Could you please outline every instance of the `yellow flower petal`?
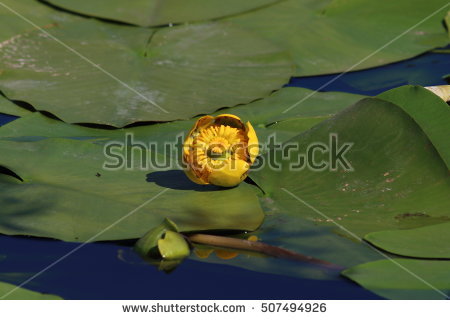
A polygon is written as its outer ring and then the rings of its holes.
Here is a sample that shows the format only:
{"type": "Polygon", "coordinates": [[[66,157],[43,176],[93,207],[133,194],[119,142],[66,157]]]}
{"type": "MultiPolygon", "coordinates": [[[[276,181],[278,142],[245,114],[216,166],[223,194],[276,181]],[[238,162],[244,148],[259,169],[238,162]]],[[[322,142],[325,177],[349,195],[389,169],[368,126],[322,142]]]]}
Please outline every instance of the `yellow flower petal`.
{"type": "Polygon", "coordinates": [[[192,169],[189,168],[184,171],[187,177],[193,182],[197,184],[209,184],[208,182],[203,180],[195,175],[195,174],[192,169]]]}
{"type": "Polygon", "coordinates": [[[224,161],[221,167],[212,171],[208,178],[209,182],[215,185],[226,187],[232,187],[237,185],[245,179],[247,175],[247,171],[249,170],[249,164],[245,161],[239,159],[233,160],[224,161]]]}
{"type": "Polygon", "coordinates": [[[239,121],[241,121],[241,120],[238,116],[231,114],[222,114],[217,116],[216,115],[216,119],[223,117],[228,117],[233,118],[239,121]]]}
{"type": "Polygon", "coordinates": [[[250,159],[250,163],[253,164],[256,158],[259,154],[259,142],[255,131],[253,127],[250,122],[246,122],[246,132],[248,139],[248,150],[250,159]]]}
{"type": "Polygon", "coordinates": [[[216,115],[214,123],[218,125],[227,125],[231,127],[240,129],[244,129],[245,127],[243,123],[240,118],[234,115],[230,114],[222,114],[217,116],[216,115]]]}
{"type": "Polygon", "coordinates": [[[214,122],[214,117],[207,115],[209,116],[204,116],[198,119],[194,126],[190,131],[187,136],[185,140],[183,148],[183,152],[188,155],[190,151],[189,148],[192,146],[194,133],[197,131],[201,130],[201,129],[210,125],[214,122]]]}
{"type": "Polygon", "coordinates": [[[189,179],[198,184],[212,184],[227,187],[231,187],[235,186],[245,179],[250,166],[253,163],[259,152],[258,140],[255,131],[250,123],[244,124],[237,116],[230,114],[222,114],[215,117],[209,116],[205,116],[200,118],[189,133],[186,139],[183,148],[183,159],[186,166],[185,172],[189,179]]]}

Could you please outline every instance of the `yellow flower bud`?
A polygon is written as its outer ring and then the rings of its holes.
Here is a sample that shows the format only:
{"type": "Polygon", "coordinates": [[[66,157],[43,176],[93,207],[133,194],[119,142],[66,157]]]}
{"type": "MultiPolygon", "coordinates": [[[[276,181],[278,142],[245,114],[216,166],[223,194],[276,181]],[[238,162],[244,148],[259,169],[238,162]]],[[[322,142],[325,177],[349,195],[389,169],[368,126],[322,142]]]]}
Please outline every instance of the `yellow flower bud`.
{"type": "Polygon", "coordinates": [[[189,179],[198,184],[211,184],[226,187],[232,187],[237,185],[247,177],[248,170],[255,160],[259,153],[258,139],[255,131],[249,121],[245,125],[238,116],[227,114],[223,114],[215,117],[205,116],[200,118],[189,133],[185,141],[183,149],[183,159],[186,166],[185,172],[189,179]]]}

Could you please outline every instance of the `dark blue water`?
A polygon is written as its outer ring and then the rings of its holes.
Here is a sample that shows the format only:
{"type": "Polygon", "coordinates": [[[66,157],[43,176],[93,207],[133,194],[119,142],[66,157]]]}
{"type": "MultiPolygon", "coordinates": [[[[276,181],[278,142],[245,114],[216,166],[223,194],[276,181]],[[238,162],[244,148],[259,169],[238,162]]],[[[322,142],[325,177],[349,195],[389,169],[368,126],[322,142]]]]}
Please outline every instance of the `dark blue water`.
{"type": "Polygon", "coordinates": [[[10,122],[18,118],[18,117],[13,116],[9,115],[1,114],[0,112],[0,126],[10,122]]]}
{"type": "MultiPolygon", "coordinates": [[[[293,78],[287,86],[305,87],[314,90],[321,88],[320,91],[342,91],[352,93],[368,95],[376,95],[387,90],[400,86],[408,84],[413,84],[425,86],[448,84],[443,77],[450,74],[450,55],[439,53],[428,53],[412,59],[367,70],[351,72],[344,75],[335,80],[336,75],[330,75],[311,77],[293,78]]],[[[446,49],[450,49],[449,45],[446,49]]]]}
{"type": "MultiPolygon", "coordinates": [[[[343,299],[347,298],[362,299],[377,298],[372,294],[348,281],[318,281],[280,276],[249,271],[234,267],[186,260],[171,274],[166,274],[143,262],[134,253],[131,248],[112,244],[96,243],[87,245],[26,285],[27,288],[58,294],[67,299],[343,299]]],[[[0,280],[19,283],[44,268],[77,246],[77,244],[54,241],[1,236],[0,245],[7,258],[0,263],[0,280]]]]}
{"type": "MultiPolygon", "coordinates": [[[[347,280],[329,281],[304,279],[254,272],[230,266],[186,260],[172,274],[166,274],[143,262],[135,255],[130,246],[107,243],[94,243],[85,246],[27,284],[26,288],[59,295],[66,299],[378,299],[376,295],[347,280]]],[[[447,54],[429,53],[416,58],[382,67],[345,74],[337,80],[324,87],[321,91],[342,91],[369,95],[373,95],[394,87],[406,84],[437,85],[446,83],[442,77],[450,72],[450,60],[447,54]]],[[[75,248],[78,244],[34,238],[0,236],[0,281],[18,284],[45,268],[56,260],[75,248]]],[[[332,80],[334,75],[291,79],[289,85],[317,89],[332,80]]],[[[0,114],[0,125],[13,121],[15,117],[0,114]]]]}

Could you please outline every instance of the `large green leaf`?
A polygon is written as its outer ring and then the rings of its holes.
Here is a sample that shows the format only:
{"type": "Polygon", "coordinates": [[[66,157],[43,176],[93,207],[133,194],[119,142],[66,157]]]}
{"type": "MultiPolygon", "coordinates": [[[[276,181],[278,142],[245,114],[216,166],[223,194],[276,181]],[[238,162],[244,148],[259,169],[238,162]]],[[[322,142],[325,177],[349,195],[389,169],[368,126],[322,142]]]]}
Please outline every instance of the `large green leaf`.
{"type": "MultiPolygon", "coordinates": [[[[287,87],[283,88],[266,98],[245,105],[234,107],[229,110],[221,110],[212,114],[232,113],[242,118],[243,121],[250,121],[257,132],[260,141],[265,142],[270,135],[276,134],[277,141],[282,142],[290,138],[322,121],[330,118],[337,113],[365,96],[336,92],[316,92],[302,88],[287,87]],[[296,107],[284,112],[296,103],[296,107]]],[[[38,139],[51,137],[56,138],[89,138],[104,139],[105,141],[116,140],[124,141],[125,133],[132,133],[137,140],[146,142],[151,136],[153,140],[166,141],[174,141],[175,137],[193,126],[195,120],[178,121],[168,123],[113,130],[96,129],[77,125],[68,125],[62,122],[49,118],[39,113],[35,113],[17,120],[13,123],[3,126],[0,130],[0,137],[34,141],[38,139]]]]}
{"type": "MultiPolygon", "coordinates": [[[[303,152],[310,143],[320,142],[328,144],[329,133],[337,133],[340,142],[354,142],[353,147],[347,157],[354,167],[355,172],[313,172],[306,169],[300,172],[290,171],[286,165],[297,159],[297,154],[291,154],[290,159],[283,162],[285,170],[275,171],[269,168],[251,174],[252,178],[262,187],[266,194],[260,200],[267,216],[262,226],[255,232],[262,241],[300,252],[347,267],[380,259],[380,253],[357,239],[374,230],[402,229],[442,223],[450,219],[448,194],[450,190],[448,170],[441,155],[434,146],[434,142],[446,149],[444,136],[434,135],[444,123],[415,113],[417,104],[422,104],[431,114],[438,114],[445,119],[449,120],[442,108],[449,108],[445,103],[423,88],[405,87],[390,91],[389,96],[403,96],[402,100],[411,102],[410,108],[405,102],[402,106],[377,98],[364,99],[353,106],[286,143],[298,142],[303,152]],[[427,121],[427,118],[436,123],[432,129],[427,121]],[[431,129],[430,138],[424,133],[426,128],[431,129]],[[325,217],[301,201],[319,210],[325,217]],[[343,226],[346,230],[339,229],[333,222],[343,226]],[[281,187],[295,195],[297,200],[281,187]],[[411,115],[407,113],[411,107],[411,115]]],[[[253,270],[319,279],[336,277],[335,271],[318,268],[314,265],[300,264],[240,254],[236,259],[222,260],[212,255],[204,261],[238,266],[253,270]]],[[[446,241],[439,241],[441,235],[435,243],[442,248],[448,247],[446,241]]],[[[267,160],[268,154],[262,157],[267,160]]]]}
{"type": "Polygon", "coordinates": [[[59,11],[53,9],[35,0],[2,0],[0,4],[0,21],[2,22],[2,26],[0,29],[0,47],[8,43],[12,37],[19,36],[19,34],[32,31],[37,27],[46,28],[52,25],[72,21],[80,20],[79,17],[59,11]]]}
{"type": "MultiPolygon", "coordinates": [[[[144,142],[159,141],[158,150],[161,154],[165,151],[160,145],[164,142],[172,142],[178,134],[182,134],[191,127],[195,120],[182,121],[123,129],[113,130],[96,129],[75,125],[71,125],[46,117],[39,113],[34,113],[10,123],[0,128],[0,138],[6,140],[28,142],[28,144],[12,143],[19,148],[27,148],[33,146],[36,141],[43,143],[45,139],[54,138],[92,140],[99,145],[112,140],[123,142],[127,133],[134,135],[135,140],[144,142]]],[[[255,125],[260,138],[274,132],[271,128],[275,126],[274,121],[290,116],[300,125],[304,119],[307,123],[310,118],[328,118],[348,104],[358,100],[361,96],[342,93],[317,93],[284,115],[282,113],[286,108],[310,95],[314,91],[298,88],[284,88],[270,96],[267,100],[260,100],[250,104],[233,108],[232,112],[242,117],[243,121],[251,120],[255,125]],[[265,113],[258,112],[267,109],[271,112],[265,113]]],[[[44,217],[45,209],[37,210],[34,218],[39,230],[29,230],[27,219],[16,219],[10,215],[10,219],[4,220],[5,224],[14,227],[2,232],[47,236],[79,241],[86,240],[89,235],[85,235],[81,239],[79,235],[67,235],[71,230],[59,230],[63,228],[50,228],[46,219],[53,219],[57,225],[64,224],[66,220],[74,219],[74,224],[78,223],[77,217],[84,208],[88,206],[91,201],[85,194],[75,197],[80,200],[67,201],[64,211],[69,210],[64,214],[53,215],[53,210],[48,214],[48,218],[44,217]],[[84,205],[75,207],[74,203],[86,203],[84,205]],[[50,229],[58,230],[50,233],[50,229]]],[[[352,243],[329,234],[329,228],[325,228],[320,232],[308,235],[303,247],[298,247],[295,242],[281,243],[301,252],[305,252],[311,255],[316,255],[315,249],[322,243],[324,247],[329,242],[342,244],[343,248],[356,255],[360,255],[357,244],[352,243]]],[[[42,162],[47,164],[48,168],[33,167],[33,172],[39,172],[46,181],[53,180],[55,174],[53,166],[63,169],[74,165],[65,165],[66,160],[62,159],[59,151],[54,151],[53,156],[49,154],[45,156],[45,160],[33,160],[33,164],[42,162]],[[47,172],[48,178],[43,172],[47,172]]],[[[309,275],[316,278],[322,278],[327,275],[327,270],[315,269],[316,266],[307,264],[301,269],[296,264],[287,262],[277,269],[280,273],[285,272],[301,275],[309,275]]],[[[269,272],[281,262],[276,259],[262,259],[254,258],[246,264],[237,262],[239,266],[269,272]]],[[[178,173],[173,171],[166,173],[157,173],[155,177],[161,176],[156,180],[167,179],[163,184],[169,187],[186,187],[190,185],[178,173]]],[[[47,204],[58,209],[63,205],[59,199],[65,197],[68,192],[65,187],[62,192],[60,187],[54,189],[59,191],[47,190],[55,195],[50,199],[45,197],[47,204]]],[[[86,176],[90,177],[79,184],[90,186],[91,183],[104,178],[106,173],[95,169],[90,171],[84,163],[78,165],[89,172],[86,176]],[[101,173],[101,177],[96,177],[97,172],[101,173]]],[[[94,199],[95,205],[103,212],[111,211],[113,216],[119,215],[115,209],[110,207],[117,207],[116,203],[110,203],[105,206],[105,202],[99,203],[99,199],[94,199]]],[[[294,235],[305,235],[302,230],[306,227],[298,228],[299,224],[294,223],[292,230],[279,231],[286,237],[294,235]]],[[[155,223],[161,222],[156,220],[147,225],[146,220],[142,221],[142,228],[136,227],[136,235],[140,236],[155,223]]],[[[66,144],[65,140],[50,140],[48,144],[48,148],[56,146],[55,141],[61,145],[61,151],[65,148],[71,149],[72,144],[66,144]]],[[[213,210],[216,211],[230,201],[226,193],[221,200],[217,198],[210,200],[216,202],[219,207],[213,210]]],[[[17,163],[11,158],[13,165],[8,166],[22,176],[19,170],[25,166],[21,162],[17,163]]],[[[56,184],[65,183],[72,185],[74,181],[68,180],[64,172],[56,184]]],[[[334,255],[338,263],[344,263],[346,259],[339,259],[342,255],[333,250],[327,252],[334,255]]],[[[290,137],[298,133],[301,127],[292,127],[286,134],[290,137]]],[[[34,199],[38,197],[28,192],[20,192],[14,199],[23,195],[30,199],[34,199]]],[[[248,208],[247,219],[253,220],[253,211],[261,212],[257,208],[248,208]]],[[[243,184],[237,190],[236,194],[243,191],[257,191],[243,184]]],[[[140,181],[145,180],[145,173],[141,173],[140,177],[135,179],[128,173],[129,180],[131,185],[131,180],[140,181]]],[[[23,204],[23,210],[28,212],[25,208],[30,207],[29,213],[36,207],[31,201],[27,204],[23,204]]],[[[114,175],[110,178],[118,189],[124,183],[117,180],[114,175]]],[[[110,187],[104,186],[100,188],[95,186],[91,189],[107,193],[110,187]]],[[[280,235],[266,236],[267,241],[276,242],[280,235]]],[[[117,236],[118,232],[113,232],[113,237],[134,237],[131,231],[127,236],[117,236]]],[[[353,261],[362,262],[367,261],[367,259],[355,256],[353,261]]],[[[32,160],[32,156],[21,156],[22,160],[32,160]]],[[[23,190],[23,185],[19,183],[15,190],[23,190]]],[[[38,191],[46,193],[44,186],[40,186],[38,191]]],[[[236,225],[240,228],[244,226],[237,220],[236,225]]],[[[4,145],[4,151],[12,148],[4,145]]],[[[85,225],[81,223],[80,229],[85,229],[85,225]]],[[[15,208],[11,214],[22,208],[15,208]]],[[[72,151],[71,154],[75,155],[79,151],[72,151]]],[[[288,121],[279,121],[279,125],[288,121]]],[[[77,195],[77,190],[73,190],[73,194],[77,195]]],[[[277,135],[282,130],[276,130],[277,135]]],[[[84,214],[79,219],[85,219],[84,214]]],[[[364,258],[367,253],[361,253],[364,258]]],[[[0,165],[7,163],[0,161],[0,165]]],[[[14,190],[7,194],[14,194],[14,190]]],[[[103,237],[108,240],[109,235],[103,237]]],[[[81,142],[75,145],[82,146],[81,142]]],[[[235,263],[239,260],[235,260],[230,263],[235,263]]],[[[43,151],[36,154],[42,155],[43,151]]],[[[35,178],[31,183],[36,183],[35,178]]],[[[152,202],[149,206],[156,205],[152,202]]],[[[9,209],[3,211],[9,213],[9,209]]],[[[124,208],[122,214],[126,213],[124,208]]],[[[172,199],[167,202],[172,203],[172,199]]],[[[195,195],[194,191],[190,192],[195,195]]],[[[138,219],[142,219],[139,215],[138,219]]]]}
{"type": "Polygon", "coordinates": [[[393,260],[381,260],[364,264],[345,270],[342,274],[366,288],[386,298],[393,299],[447,299],[450,294],[450,261],[437,261],[406,259],[395,259],[393,260]]]}
{"type": "Polygon", "coordinates": [[[265,40],[225,23],[215,23],[188,25],[158,30],[112,25],[92,20],[84,20],[50,27],[46,29],[53,37],[39,31],[22,34],[5,43],[0,49],[0,68],[2,72],[0,88],[10,99],[27,101],[37,109],[50,112],[66,122],[77,123],[97,123],[120,127],[137,121],[164,121],[187,118],[200,114],[212,112],[222,107],[245,103],[267,95],[287,82],[292,72],[292,64],[287,56],[265,40]]]}
{"type": "Polygon", "coordinates": [[[447,14],[444,21],[445,21],[445,23],[449,37],[450,37],[450,9],[447,13],[447,14]]]}
{"type": "Polygon", "coordinates": [[[187,130],[191,128],[196,120],[178,121],[151,125],[126,128],[111,130],[94,128],[78,125],[71,125],[58,120],[47,117],[37,111],[0,127],[0,139],[19,141],[27,141],[31,142],[48,138],[59,138],[81,140],[90,140],[98,144],[103,144],[113,141],[125,144],[127,135],[133,135],[133,141],[147,144],[154,143],[160,153],[164,153],[164,143],[171,143],[175,144],[177,141],[177,136],[183,137],[187,130]]]}
{"type": "MultiPolygon", "coordinates": [[[[307,122],[313,119],[324,118],[329,118],[365,96],[341,92],[318,92],[303,88],[295,87],[285,87],[276,92],[264,99],[258,100],[246,105],[233,108],[230,112],[251,121],[255,127],[264,127],[272,125],[285,120],[303,120],[307,122]]],[[[296,130],[297,134],[302,130],[296,130]]]]}
{"type": "Polygon", "coordinates": [[[155,26],[169,24],[213,19],[236,14],[271,4],[280,0],[230,0],[226,1],[216,0],[191,0],[188,2],[181,0],[130,0],[126,2],[119,0],[98,0],[94,1],[86,0],[48,0],[49,3],[56,5],[62,8],[77,12],[82,14],[95,16],[143,26],[155,26]]]}
{"type": "Polygon", "coordinates": [[[44,294],[33,291],[23,288],[18,288],[14,285],[4,282],[0,282],[0,297],[5,296],[5,300],[61,300],[62,298],[56,295],[44,294]]]}
{"type": "Polygon", "coordinates": [[[18,116],[24,116],[29,114],[31,112],[26,109],[16,105],[12,102],[0,95],[0,113],[1,113],[18,116]]]}
{"type": "Polygon", "coordinates": [[[447,0],[433,0],[429,1],[415,0],[382,0],[378,1],[364,0],[287,0],[266,8],[230,18],[226,20],[252,30],[291,52],[297,64],[297,76],[333,73],[368,68],[410,58],[435,47],[444,46],[449,42],[442,21],[448,10],[443,6],[448,5],[447,0]]]}
{"type": "MultiPolygon", "coordinates": [[[[415,120],[400,107],[379,98],[366,98],[331,119],[320,124],[287,142],[298,143],[300,147],[298,151],[292,151],[289,159],[283,161],[281,153],[275,154],[283,170],[277,171],[266,166],[263,170],[254,172],[251,176],[279,207],[292,215],[303,217],[320,225],[334,226],[333,221],[361,237],[370,232],[403,227],[410,217],[410,213],[421,213],[420,219],[413,219],[420,225],[434,224],[450,219],[450,199],[448,195],[450,191],[450,180],[446,163],[434,146],[448,150],[448,124],[450,117],[444,112],[439,114],[448,117],[437,123],[432,132],[447,132],[447,134],[428,137],[422,129],[429,126],[425,116],[415,120]],[[290,166],[310,145],[320,143],[329,145],[330,133],[337,134],[340,146],[346,142],[354,144],[345,156],[355,170],[321,171],[307,169],[299,170],[290,170],[290,166]],[[308,205],[323,213],[326,217],[320,215],[308,205]]],[[[420,100],[428,111],[433,113],[440,109],[448,110],[448,105],[424,89],[417,89],[418,94],[411,97],[420,100]]],[[[263,158],[267,165],[270,153],[263,158]]],[[[406,95],[410,90],[398,89],[406,95]]],[[[324,159],[319,156],[316,161],[324,159]]],[[[340,233],[347,234],[340,229],[340,233]]]]}
{"type": "MultiPolygon", "coordinates": [[[[450,190],[448,171],[442,155],[435,147],[446,150],[445,135],[436,134],[449,119],[446,112],[448,105],[422,87],[404,87],[388,92],[385,96],[398,96],[399,106],[380,98],[364,99],[355,105],[287,142],[299,142],[304,152],[305,146],[315,142],[328,143],[329,133],[338,133],[339,141],[355,143],[347,156],[354,167],[354,172],[346,172],[274,171],[269,168],[251,175],[265,191],[266,195],[260,198],[264,210],[267,216],[262,226],[255,232],[260,240],[322,259],[347,267],[380,259],[380,253],[354,237],[363,237],[367,230],[400,229],[440,223],[450,219],[448,194],[450,190]],[[286,189],[327,216],[323,216],[281,189],[286,189]],[[420,114],[415,104],[422,104],[429,113],[420,114]],[[435,121],[429,114],[437,114],[445,121],[435,121]],[[337,227],[333,222],[344,226],[351,234],[337,227]]],[[[207,259],[195,258],[203,261],[237,266],[256,271],[319,279],[337,278],[336,271],[311,265],[241,254],[234,259],[223,260],[211,254],[207,259]]],[[[419,284],[405,290],[388,290],[389,286],[383,279],[379,288],[366,287],[384,296],[409,298],[419,296],[437,295],[427,287],[422,292],[419,284]]],[[[427,272],[420,263],[416,268],[428,280],[427,272]]],[[[270,127],[286,124],[293,120],[288,119],[270,127]]],[[[296,159],[297,154],[293,154],[285,164],[296,159]]],[[[407,271],[397,268],[396,272],[408,275],[407,271]]],[[[262,157],[267,160],[268,154],[262,157]]]]}
{"type": "Polygon", "coordinates": [[[390,90],[379,95],[381,99],[394,103],[408,113],[421,128],[429,138],[447,166],[450,171],[450,147],[449,132],[450,108],[435,94],[426,90],[419,86],[406,86],[390,90]]]}
{"type": "Polygon", "coordinates": [[[368,234],[363,238],[375,246],[392,253],[405,256],[420,258],[441,258],[450,259],[450,223],[443,223],[441,224],[433,225],[420,228],[404,230],[395,230],[374,232],[368,234]]]}
{"type": "MultiPolygon", "coordinates": [[[[105,240],[127,239],[140,237],[151,228],[159,224],[166,217],[176,222],[181,231],[220,229],[254,230],[262,223],[263,215],[256,197],[256,188],[245,183],[236,188],[223,190],[215,187],[199,187],[190,182],[180,170],[159,171],[151,170],[123,170],[110,171],[103,169],[105,158],[103,146],[84,141],[61,139],[46,139],[33,142],[22,142],[2,140],[0,144],[0,164],[15,172],[23,181],[1,174],[0,181],[2,192],[0,196],[0,233],[17,234],[55,238],[70,241],[105,240]]],[[[138,151],[133,159],[141,159],[138,151]]],[[[159,155],[157,159],[161,160],[163,156],[159,155]]]]}

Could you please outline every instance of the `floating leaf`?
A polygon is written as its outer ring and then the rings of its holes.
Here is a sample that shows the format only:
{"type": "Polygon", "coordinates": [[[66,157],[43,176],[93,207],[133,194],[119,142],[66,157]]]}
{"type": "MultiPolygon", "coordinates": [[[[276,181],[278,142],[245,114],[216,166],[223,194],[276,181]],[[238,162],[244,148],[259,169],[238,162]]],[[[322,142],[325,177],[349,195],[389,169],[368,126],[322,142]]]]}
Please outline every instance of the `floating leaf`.
{"type": "MultiPolygon", "coordinates": [[[[181,170],[158,171],[150,170],[138,170],[137,166],[132,170],[119,169],[114,171],[103,169],[105,158],[103,146],[83,141],[60,139],[47,139],[31,142],[21,142],[4,140],[0,142],[0,164],[16,173],[23,180],[0,174],[0,183],[2,191],[0,198],[0,232],[6,234],[20,234],[54,238],[70,241],[95,241],[138,238],[165,218],[170,218],[178,225],[181,231],[205,230],[214,229],[253,230],[260,225],[264,216],[256,199],[257,188],[244,183],[236,188],[223,190],[219,188],[193,186],[181,170]]],[[[137,152],[134,159],[141,159],[137,152]]]]}
{"type": "MultiPolygon", "coordinates": [[[[329,118],[365,96],[354,94],[339,92],[318,92],[304,88],[294,87],[285,87],[274,93],[268,97],[243,106],[234,107],[230,112],[242,118],[251,120],[255,128],[269,126],[285,120],[297,120],[301,119],[307,121],[319,118],[329,118]]],[[[302,130],[296,130],[297,134],[302,130]]]]}
{"type": "Polygon", "coordinates": [[[381,260],[364,264],[345,270],[342,274],[347,277],[356,282],[365,288],[374,292],[379,295],[389,299],[447,299],[450,294],[450,261],[434,261],[407,259],[395,259],[391,260],[381,260]]]}
{"type": "Polygon", "coordinates": [[[437,258],[450,259],[450,223],[443,223],[441,224],[433,225],[415,229],[403,230],[394,230],[374,232],[368,234],[363,238],[375,246],[392,253],[405,256],[420,258],[437,258]]]}
{"type": "Polygon", "coordinates": [[[436,47],[448,45],[448,37],[443,26],[442,21],[448,10],[444,10],[448,0],[433,0],[424,2],[420,0],[375,1],[365,0],[287,0],[266,8],[226,19],[238,25],[243,26],[271,40],[291,53],[297,65],[297,76],[324,74],[363,69],[410,58],[436,47]]]}
{"type": "Polygon", "coordinates": [[[396,89],[390,90],[379,95],[380,98],[393,103],[404,110],[421,128],[429,138],[447,166],[450,171],[450,140],[448,139],[450,131],[448,125],[450,118],[450,108],[435,94],[426,90],[419,86],[405,86],[396,89]]]}
{"type": "Polygon", "coordinates": [[[53,9],[35,0],[3,0],[0,4],[0,21],[2,21],[2,27],[0,30],[0,48],[10,42],[12,37],[18,36],[20,34],[31,31],[36,29],[36,27],[46,28],[54,24],[62,23],[72,21],[80,20],[79,17],[59,11],[53,9]]]}
{"type": "Polygon", "coordinates": [[[37,31],[22,34],[3,44],[0,50],[0,67],[3,71],[0,81],[0,88],[9,99],[29,101],[36,109],[50,112],[66,122],[77,123],[96,123],[121,127],[138,121],[166,121],[187,118],[204,113],[210,113],[222,107],[246,103],[269,94],[287,82],[292,73],[292,64],[287,55],[265,40],[225,23],[215,23],[187,25],[157,30],[113,25],[91,20],[84,20],[50,27],[44,30],[52,35],[37,31]]]}
{"type": "Polygon", "coordinates": [[[24,116],[30,114],[30,113],[31,112],[24,108],[20,107],[16,105],[12,102],[0,95],[0,113],[17,116],[24,116]]]}
{"type": "Polygon", "coordinates": [[[448,11],[444,21],[445,21],[445,23],[449,37],[450,37],[450,11],[448,11]]]}
{"type": "Polygon", "coordinates": [[[21,288],[11,284],[3,282],[0,282],[0,297],[4,296],[6,297],[0,299],[11,300],[62,300],[62,298],[56,295],[44,294],[33,291],[23,288],[21,288]]]}
{"type": "Polygon", "coordinates": [[[113,141],[125,143],[127,134],[133,135],[134,141],[139,141],[146,144],[153,142],[158,147],[157,151],[164,153],[164,142],[169,143],[175,143],[177,135],[183,136],[187,128],[191,126],[194,120],[184,121],[180,121],[121,129],[109,130],[93,128],[79,125],[72,125],[45,116],[38,112],[35,112],[5,125],[0,128],[0,139],[20,141],[33,141],[42,140],[48,138],[58,138],[82,140],[92,140],[99,144],[113,141]]]}
{"type": "MultiPolygon", "coordinates": [[[[392,91],[389,96],[398,96],[399,103],[403,100],[402,106],[377,98],[364,99],[328,120],[293,138],[286,143],[299,142],[299,153],[292,153],[289,160],[281,161],[283,170],[277,171],[268,168],[252,173],[252,177],[265,192],[265,196],[260,199],[267,216],[263,224],[255,233],[263,241],[332,262],[347,267],[380,259],[381,255],[367,244],[358,240],[369,230],[409,228],[440,223],[450,220],[449,201],[450,186],[447,168],[440,153],[436,150],[435,145],[446,148],[444,135],[432,134],[441,130],[444,122],[436,122],[432,129],[427,120],[428,114],[418,115],[415,104],[422,104],[428,112],[439,114],[449,121],[446,115],[447,105],[425,89],[416,87],[404,87],[392,91]],[[354,142],[353,146],[347,156],[355,170],[351,172],[314,171],[306,169],[302,171],[289,171],[289,162],[295,161],[310,143],[329,143],[329,133],[337,133],[341,142],[354,142]],[[315,207],[323,216],[305,204],[315,207]],[[411,102],[411,116],[409,110],[407,101],[411,102]],[[431,139],[424,132],[428,129],[430,133],[431,139]],[[343,226],[344,230],[337,227],[334,223],[343,226]],[[297,199],[281,188],[291,192],[297,199]]],[[[276,260],[245,256],[240,256],[226,262],[213,257],[201,261],[233,265],[261,272],[288,274],[292,276],[323,279],[337,277],[332,271],[276,260]]],[[[422,293],[404,291],[404,297],[411,297],[422,293]]],[[[266,154],[262,158],[267,160],[270,155],[266,154]]],[[[440,242],[445,247],[447,242],[440,242]]]]}
{"type": "MultiPolygon", "coordinates": [[[[240,106],[234,107],[229,111],[247,121],[251,120],[259,138],[264,143],[271,134],[276,133],[277,140],[282,142],[292,137],[322,121],[330,118],[335,114],[365,96],[336,92],[316,92],[302,88],[287,87],[283,88],[264,99],[240,106]],[[284,113],[284,111],[298,103],[295,107],[284,113]]],[[[7,138],[33,141],[39,139],[51,137],[56,138],[75,138],[82,139],[91,138],[102,139],[106,142],[113,140],[124,141],[125,133],[132,133],[135,139],[146,143],[148,139],[168,142],[173,141],[177,135],[185,133],[187,129],[192,127],[196,120],[178,121],[174,122],[114,130],[106,130],[66,124],[60,121],[49,118],[39,113],[35,113],[17,120],[13,123],[6,125],[0,129],[0,137],[7,138]]],[[[224,109],[213,114],[214,115],[224,113],[224,109]]]]}
{"type": "MultiPolygon", "coordinates": [[[[417,118],[413,120],[406,106],[401,107],[379,98],[366,98],[327,121],[320,124],[287,142],[299,144],[298,150],[292,150],[289,160],[283,160],[280,152],[275,156],[282,169],[277,171],[267,166],[262,170],[254,172],[251,176],[280,209],[291,215],[302,217],[321,225],[333,226],[335,222],[361,237],[370,232],[399,228],[398,217],[406,213],[423,213],[422,225],[427,225],[429,220],[444,222],[450,218],[450,181],[441,150],[448,150],[448,143],[450,114],[447,113],[448,105],[425,89],[411,89],[417,91],[410,99],[419,101],[410,103],[412,116],[417,118]],[[339,138],[335,145],[338,150],[345,143],[353,143],[345,157],[354,170],[350,171],[340,165],[334,171],[329,167],[324,170],[303,169],[291,170],[292,163],[296,164],[309,145],[321,143],[328,146],[333,144],[331,132],[339,138]],[[429,123],[430,113],[443,115],[442,120],[432,122],[433,126],[429,123]],[[423,115],[415,112],[415,103],[421,103],[426,107],[423,115]],[[308,204],[324,214],[322,215],[311,209],[308,204]],[[424,133],[427,128],[431,130],[429,137],[424,133]],[[436,152],[435,146],[440,147],[436,152]]],[[[316,163],[322,160],[330,162],[329,153],[315,158],[316,163]]],[[[409,95],[410,90],[401,89],[398,93],[409,95]]],[[[267,165],[270,153],[262,157],[267,165]]],[[[339,233],[349,235],[344,231],[339,229],[339,233]]]]}
{"type": "Polygon", "coordinates": [[[251,10],[277,2],[278,0],[248,0],[244,1],[236,0],[229,0],[225,2],[218,0],[191,0],[187,3],[182,0],[133,0],[125,2],[118,0],[99,0],[95,1],[83,0],[48,0],[49,3],[56,5],[62,8],[83,14],[144,26],[156,26],[170,24],[214,19],[251,10]]]}

